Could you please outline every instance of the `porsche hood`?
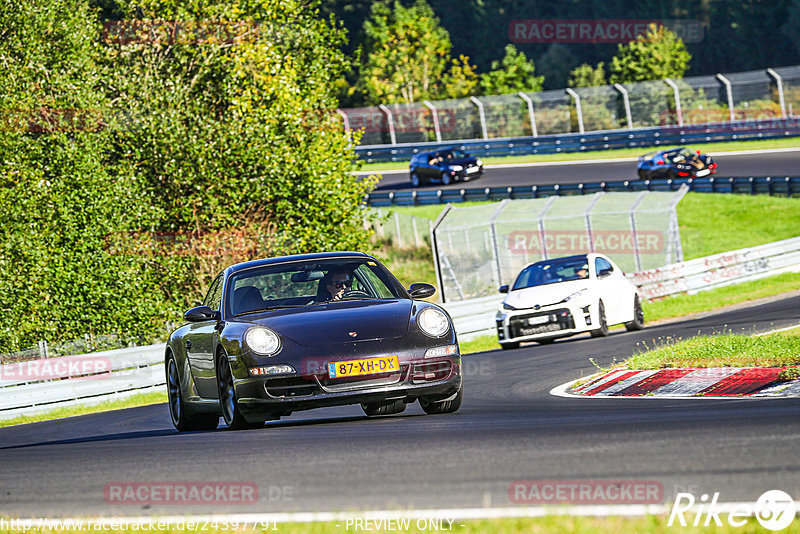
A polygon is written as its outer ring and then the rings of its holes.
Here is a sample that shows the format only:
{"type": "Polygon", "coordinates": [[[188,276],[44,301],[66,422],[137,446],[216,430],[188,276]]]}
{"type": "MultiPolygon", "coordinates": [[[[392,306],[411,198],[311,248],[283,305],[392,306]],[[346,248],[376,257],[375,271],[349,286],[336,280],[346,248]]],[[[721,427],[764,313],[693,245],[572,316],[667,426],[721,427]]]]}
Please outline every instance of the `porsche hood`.
{"type": "Polygon", "coordinates": [[[392,339],[404,336],[408,330],[413,301],[405,299],[395,300],[370,300],[335,302],[319,305],[275,311],[253,317],[252,321],[267,327],[301,346],[320,346],[379,339],[392,339]]]}

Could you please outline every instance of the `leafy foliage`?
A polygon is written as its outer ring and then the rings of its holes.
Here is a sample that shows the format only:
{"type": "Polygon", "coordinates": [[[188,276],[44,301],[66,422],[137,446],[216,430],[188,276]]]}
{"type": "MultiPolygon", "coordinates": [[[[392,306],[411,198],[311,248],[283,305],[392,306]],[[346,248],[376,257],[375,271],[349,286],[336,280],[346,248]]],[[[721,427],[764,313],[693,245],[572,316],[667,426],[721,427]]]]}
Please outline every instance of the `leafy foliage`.
{"type": "Polygon", "coordinates": [[[587,64],[583,64],[577,67],[570,72],[569,79],[567,83],[568,87],[576,88],[595,87],[606,85],[604,66],[602,62],[595,67],[587,64]]]}
{"type": "Polygon", "coordinates": [[[490,71],[480,77],[480,88],[482,94],[487,95],[507,94],[517,92],[534,92],[541,91],[544,76],[535,76],[535,64],[515,47],[510,44],[505,46],[505,54],[502,60],[492,62],[490,71]]]}
{"type": "Polygon", "coordinates": [[[259,256],[368,247],[368,234],[363,227],[362,199],[375,180],[353,178],[348,172],[354,168],[352,147],[333,111],[336,106],[329,81],[339,79],[348,63],[338,48],[344,38],[340,29],[318,17],[312,1],[234,0],[204,6],[164,0],[120,1],[113,13],[122,20],[101,26],[87,1],[53,0],[12,7],[9,0],[0,0],[0,61],[9,67],[0,72],[0,105],[5,112],[0,139],[0,307],[9,318],[0,329],[0,341],[11,348],[44,338],[53,341],[91,335],[112,334],[137,341],[162,336],[166,321],[177,320],[185,307],[203,296],[209,278],[227,264],[259,256]]]}
{"type": "Polygon", "coordinates": [[[365,41],[363,55],[364,61],[360,69],[360,81],[366,100],[371,103],[410,103],[426,99],[463,97],[469,95],[477,80],[473,68],[464,56],[451,61],[450,51],[452,46],[449,35],[440,25],[439,20],[425,0],[418,0],[407,9],[398,0],[391,6],[378,2],[373,3],[369,19],[364,22],[365,41]]]}
{"type": "Polygon", "coordinates": [[[628,43],[619,45],[617,55],[612,58],[609,68],[609,83],[624,83],[654,80],[660,80],[666,78],[682,78],[687,70],[691,57],[684,44],[676,34],[663,27],[650,24],[647,33],[628,43]]]}

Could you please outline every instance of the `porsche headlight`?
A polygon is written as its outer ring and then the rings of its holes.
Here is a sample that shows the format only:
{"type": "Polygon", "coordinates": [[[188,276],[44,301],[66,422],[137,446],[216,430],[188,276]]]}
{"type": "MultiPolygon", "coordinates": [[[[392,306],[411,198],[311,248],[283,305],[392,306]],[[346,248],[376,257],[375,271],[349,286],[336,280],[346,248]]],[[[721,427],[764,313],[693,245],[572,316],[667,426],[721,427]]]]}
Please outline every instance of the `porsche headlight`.
{"type": "Polygon", "coordinates": [[[421,311],[417,317],[417,323],[422,331],[427,335],[434,337],[439,337],[445,334],[450,329],[449,321],[446,315],[436,308],[429,307],[421,311]]]}
{"type": "Polygon", "coordinates": [[[481,159],[477,159],[476,161],[476,165],[479,167],[481,167],[483,165],[483,161],[481,159]]]}
{"type": "Polygon", "coordinates": [[[263,355],[272,355],[278,353],[281,347],[280,340],[277,334],[273,331],[264,327],[253,327],[248,330],[245,335],[245,344],[254,352],[263,355]]]}

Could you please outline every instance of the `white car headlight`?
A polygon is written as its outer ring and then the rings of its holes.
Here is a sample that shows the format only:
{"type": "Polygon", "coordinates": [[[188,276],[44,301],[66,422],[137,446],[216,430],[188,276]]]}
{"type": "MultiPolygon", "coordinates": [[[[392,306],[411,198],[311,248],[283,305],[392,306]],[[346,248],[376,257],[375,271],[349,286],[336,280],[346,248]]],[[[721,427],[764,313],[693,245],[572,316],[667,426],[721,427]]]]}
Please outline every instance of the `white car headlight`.
{"type": "Polygon", "coordinates": [[[481,159],[477,159],[476,161],[476,165],[479,167],[483,165],[483,161],[481,159]]]}
{"type": "Polygon", "coordinates": [[[445,314],[436,308],[429,307],[421,311],[417,317],[417,323],[422,331],[427,335],[434,337],[439,337],[445,334],[450,328],[449,320],[445,314]]]}
{"type": "Polygon", "coordinates": [[[505,302],[503,302],[502,305],[502,309],[505,310],[516,310],[517,308],[505,302]]]}
{"type": "Polygon", "coordinates": [[[271,355],[275,354],[280,350],[281,346],[280,340],[277,334],[273,331],[264,327],[252,327],[245,333],[245,342],[248,347],[257,354],[266,355],[271,355]]]}
{"type": "Polygon", "coordinates": [[[571,294],[565,298],[562,302],[568,302],[568,301],[577,299],[586,293],[588,290],[584,288],[571,294]]]}

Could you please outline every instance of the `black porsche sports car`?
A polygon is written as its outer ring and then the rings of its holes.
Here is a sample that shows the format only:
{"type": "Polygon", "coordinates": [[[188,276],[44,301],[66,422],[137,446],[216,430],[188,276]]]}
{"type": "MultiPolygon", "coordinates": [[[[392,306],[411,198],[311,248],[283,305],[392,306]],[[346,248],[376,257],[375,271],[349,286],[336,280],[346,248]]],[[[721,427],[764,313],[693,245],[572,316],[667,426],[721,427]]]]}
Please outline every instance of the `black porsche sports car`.
{"type": "Polygon", "coordinates": [[[684,147],[655,151],[639,157],[637,167],[638,174],[641,179],[668,178],[693,178],[707,176],[717,172],[717,165],[709,155],[704,154],[699,151],[694,152],[684,147]]]}
{"type": "Polygon", "coordinates": [[[258,260],[229,266],[214,279],[202,304],[184,313],[187,323],[170,334],[165,359],[170,415],[178,431],[216,429],[221,414],[227,426],[236,429],[256,427],[296,411],[335,405],[360,404],[367,416],[401,413],[407,404],[418,400],[423,410],[430,415],[457,411],[462,400],[461,356],[450,316],[437,305],[421,300],[435,294],[433,285],[418,282],[406,290],[378,260],[364,253],[344,252],[300,255],[258,260]]]}
{"type": "Polygon", "coordinates": [[[480,159],[453,148],[446,148],[435,151],[420,153],[413,156],[410,162],[409,174],[412,187],[414,187],[431,182],[437,182],[443,185],[448,185],[457,180],[466,180],[483,175],[483,163],[480,159]]]}

